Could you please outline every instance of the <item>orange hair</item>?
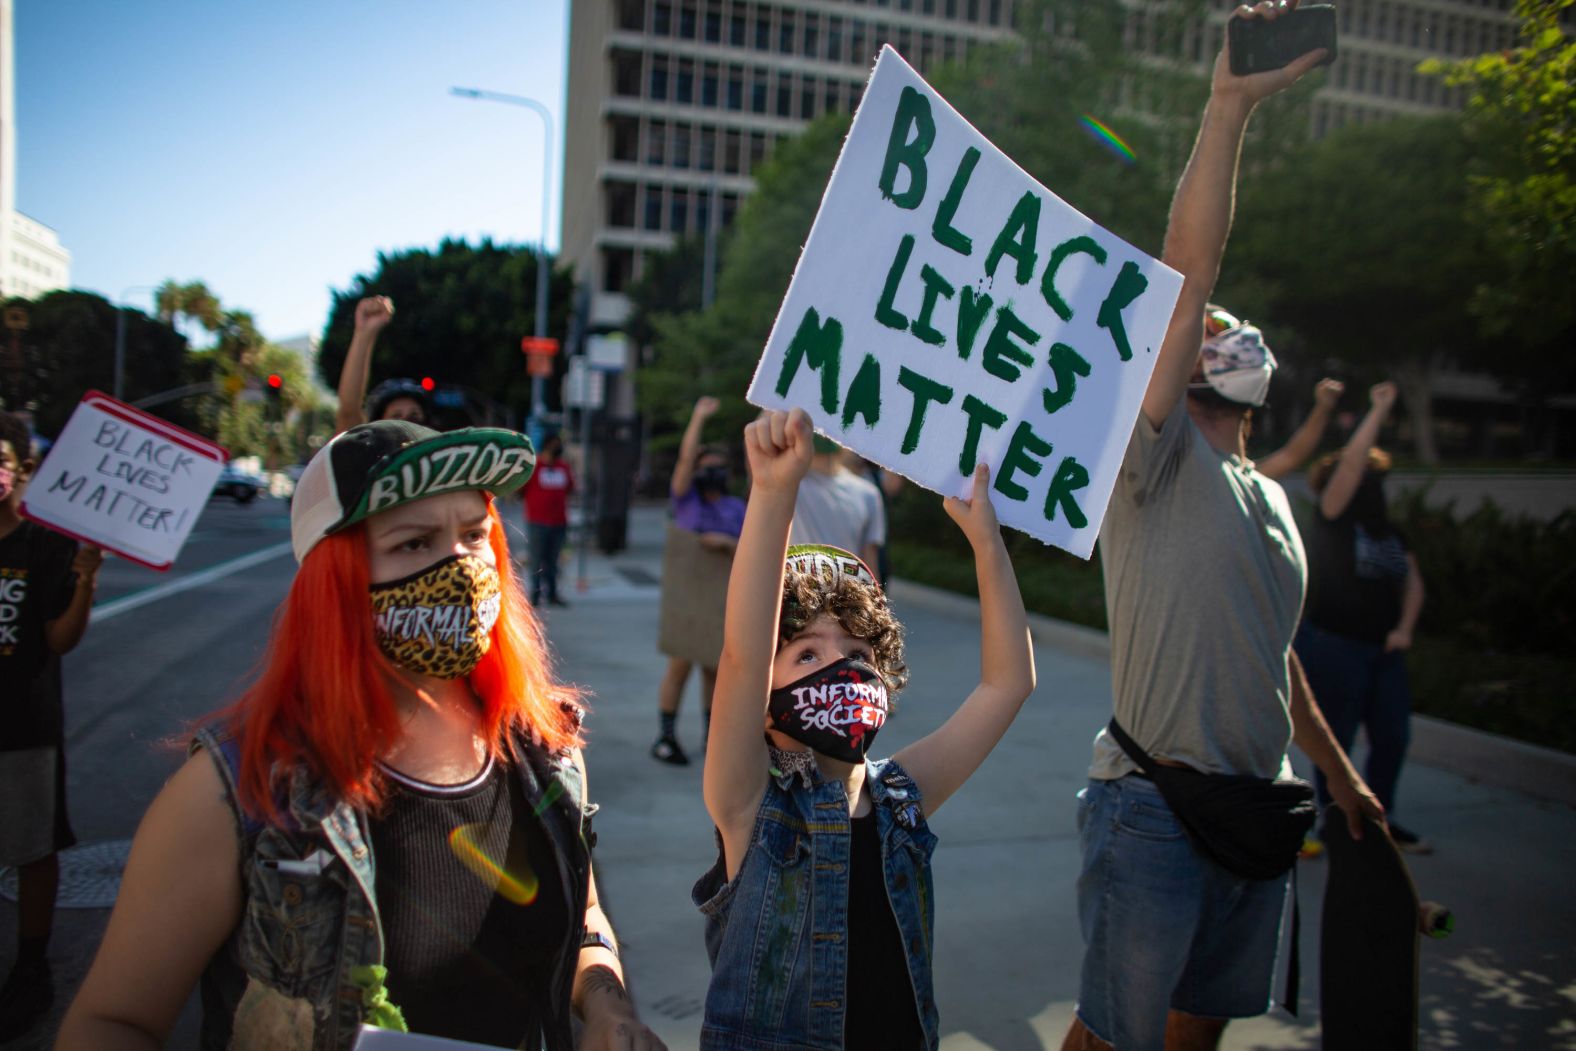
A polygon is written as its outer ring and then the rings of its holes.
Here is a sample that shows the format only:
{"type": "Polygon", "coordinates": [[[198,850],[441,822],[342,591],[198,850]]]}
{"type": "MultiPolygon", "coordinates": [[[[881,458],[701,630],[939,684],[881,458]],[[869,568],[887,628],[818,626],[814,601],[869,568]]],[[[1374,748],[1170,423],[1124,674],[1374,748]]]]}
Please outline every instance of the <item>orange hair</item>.
{"type": "MultiPolygon", "coordinates": [[[[400,740],[403,728],[385,678],[394,671],[376,641],[368,590],[370,583],[364,529],[358,526],[322,539],[305,557],[276,616],[268,650],[256,682],[216,718],[236,732],[240,743],[238,787],[242,806],[253,815],[278,823],[291,769],[306,764],[336,798],[364,811],[378,808],[386,790],[373,761],[400,740]]],[[[482,731],[494,756],[514,756],[511,732],[518,729],[550,750],[579,745],[578,690],[554,680],[540,622],[523,597],[510,560],[503,524],[489,499],[490,541],[501,583],[502,601],[490,648],[468,679],[482,706],[482,731]]]]}

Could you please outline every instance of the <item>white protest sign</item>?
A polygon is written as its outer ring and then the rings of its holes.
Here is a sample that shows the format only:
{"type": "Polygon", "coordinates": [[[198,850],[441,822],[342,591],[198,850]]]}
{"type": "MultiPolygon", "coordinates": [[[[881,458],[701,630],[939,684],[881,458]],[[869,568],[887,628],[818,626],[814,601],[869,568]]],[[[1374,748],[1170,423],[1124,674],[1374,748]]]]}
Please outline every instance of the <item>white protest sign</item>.
{"type": "Polygon", "coordinates": [[[210,441],[96,391],[88,393],[78,405],[26,490],[21,510],[25,516],[51,528],[152,568],[166,570],[172,565],[212,491],[226,458],[224,449],[210,441]]]}
{"type": "Polygon", "coordinates": [[[1085,558],[1089,557],[1183,278],[1106,231],[1039,184],[982,136],[889,47],[883,47],[749,390],[749,401],[767,408],[804,407],[820,431],[878,464],[945,495],[968,496],[976,462],[992,468],[993,499],[1000,521],[1085,558]]]}

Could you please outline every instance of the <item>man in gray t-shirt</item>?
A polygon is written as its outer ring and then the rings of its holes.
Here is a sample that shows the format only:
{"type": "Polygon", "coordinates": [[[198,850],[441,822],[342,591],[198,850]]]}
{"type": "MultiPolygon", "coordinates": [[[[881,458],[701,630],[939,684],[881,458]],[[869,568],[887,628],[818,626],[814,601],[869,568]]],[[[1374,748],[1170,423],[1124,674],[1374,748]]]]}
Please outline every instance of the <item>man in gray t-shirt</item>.
{"type": "MultiPolygon", "coordinates": [[[[1292,739],[1330,779],[1333,796],[1358,836],[1362,814],[1382,819],[1383,809],[1337,745],[1312,700],[1290,647],[1307,583],[1303,550],[1284,492],[1246,458],[1245,437],[1252,406],[1262,405],[1275,362],[1259,331],[1207,303],[1221,260],[1230,223],[1237,160],[1249,114],[1260,100],[1296,81],[1323,56],[1315,51],[1276,71],[1236,77],[1223,50],[1216,63],[1202,127],[1173,202],[1163,258],[1185,279],[1107,510],[1100,541],[1112,643],[1114,714],[1125,730],[1158,761],[1203,771],[1272,777],[1284,771],[1292,739]]],[[[1079,917],[1086,944],[1077,1014],[1063,1049],[1216,1047],[1229,1018],[1261,1015],[1269,1005],[1287,879],[1244,880],[1197,853],[1157,788],[1102,730],[1078,812],[1083,867],[1078,884],[1079,917]]],[[[1262,5],[1236,17],[1274,19],[1283,9],[1262,5]]]]}
{"type": "Polygon", "coordinates": [[[886,541],[886,520],[880,492],[874,483],[847,469],[839,460],[837,445],[818,435],[811,468],[799,486],[790,535],[790,544],[829,544],[857,554],[871,567],[877,566],[879,549],[886,541]]]}

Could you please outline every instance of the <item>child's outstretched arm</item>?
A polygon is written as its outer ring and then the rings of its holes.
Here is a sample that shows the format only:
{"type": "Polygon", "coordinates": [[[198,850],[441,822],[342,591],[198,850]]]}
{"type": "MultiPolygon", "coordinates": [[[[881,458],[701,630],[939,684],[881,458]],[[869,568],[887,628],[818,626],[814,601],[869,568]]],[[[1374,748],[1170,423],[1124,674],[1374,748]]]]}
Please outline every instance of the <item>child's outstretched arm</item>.
{"type": "Polygon", "coordinates": [[[943,726],[901,751],[894,757],[918,783],[926,816],[932,815],[977,769],[1005,733],[1036,684],[1033,653],[1024,606],[989,495],[989,469],[983,463],[976,468],[971,499],[948,498],[943,506],[967,537],[974,551],[980,601],[981,631],[981,681],[943,726]]]}
{"type": "Polygon", "coordinates": [[[723,649],[718,667],[704,774],[704,798],[709,814],[722,835],[730,869],[740,861],[766,784],[768,763],[764,742],[765,715],[776,645],[786,550],[799,484],[808,470],[813,450],[811,421],[802,409],[791,413],[767,412],[745,428],[744,442],[753,483],[729,581],[723,649]]]}

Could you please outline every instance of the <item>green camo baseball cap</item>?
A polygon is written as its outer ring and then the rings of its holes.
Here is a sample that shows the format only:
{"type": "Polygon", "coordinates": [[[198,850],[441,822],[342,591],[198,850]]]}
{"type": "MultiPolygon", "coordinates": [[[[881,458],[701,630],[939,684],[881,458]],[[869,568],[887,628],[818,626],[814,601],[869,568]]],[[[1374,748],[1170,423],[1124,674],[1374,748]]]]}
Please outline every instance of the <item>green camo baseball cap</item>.
{"type": "Polygon", "coordinates": [[[405,503],[452,491],[479,490],[503,497],[522,488],[534,470],[535,451],[525,434],[502,428],[477,427],[441,432],[409,421],[389,419],[356,426],[336,436],[311,459],[298,481],[291,507],[292,544],[298,563],[323,538],[373,515],[405,503]]]}

